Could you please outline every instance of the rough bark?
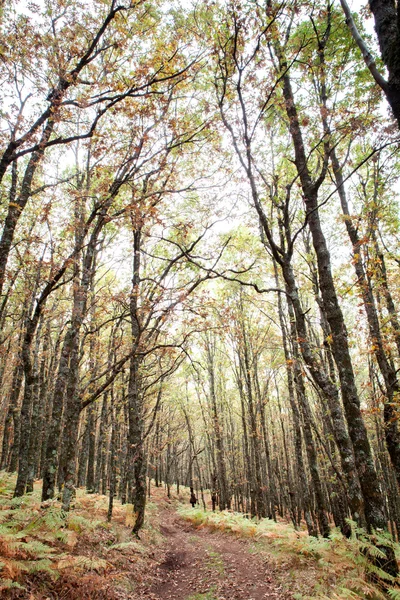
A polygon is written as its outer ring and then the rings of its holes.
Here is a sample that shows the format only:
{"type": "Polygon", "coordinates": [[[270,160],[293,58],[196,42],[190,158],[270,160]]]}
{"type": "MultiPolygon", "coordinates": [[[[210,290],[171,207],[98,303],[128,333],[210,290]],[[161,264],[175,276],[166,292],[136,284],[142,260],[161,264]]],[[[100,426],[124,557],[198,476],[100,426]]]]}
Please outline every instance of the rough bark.
{"type": "MultiPolygon", "coordinates": [[[[138,353],[133,350],[130,362],[128,393],[128,437],[129,451],[133,459],[133,479],[134,487],[133,500],[135,521],[132,533],[137,536],[144,523],[146,500],[146,464],[144,444],[144,413],[140,369],[141,359],[138,353]]],[[[139,295],[141,260],[141,229],[136,229],[133,234],[134,244],[132,287],[130,306],[130,313],[132,342],[133,348],[138,348],[140,344],[141,329],[139,313],[139,295]]]]}
{"type": "Polygon", "coordinates": [[[206,349],[209,391],[209,398],[211,406],[213,429],[215,439],[216,451],[216,462],[220,489],[219,490],[219,502],[220,510],[229,509],[231,505],[231,494],[227,478],[226,469],[226,461],[223,436],[223,431],[217,403],[216,387],[215,382],[215,360],[214,351],[211,340],[207,340],[206,345],[206,349]]]}
{"type": "MultiPolygon", "coordinates": [[[[308,486],[307,478],[304,465],[302,446],[301,420],[298,406],[295,400],[295,392],[293,379],[292,362],[292,358],[289,349],[286,326],[284,321],[284,317],[281,294],[278,294],[278,309],[286,367],[286,371],[288,390],[288,397],[292,412],[294,433],[294,440],[295,458],[300,488],[299,492],[304,511],[304,517],[306,522],[309,535],[317,537],[317,531],[315,530],[311,515],[311,503],[308,486]]],[[[274,262],[276,284],[278,285],[278,277],[276,265],[274,262]]],[[[294,492],[294,490],[289,490],[289,493],[294,492]]]]}
{"type": "MultiPolygon", "coordinates": [[[[333,280],[328,249],[321,225],[318,207],[318,187],[322,181],[313,182],[309,169],[289,74],[283,75],[283,93],[295,155],[295,162],[304,195],[307,219],[312,236],[313,244],[317,259],[319,282],[325,312],[332,334],[332,351],[338,371],[344,408],[350,437],[353,444],[355,458],[364,500],[366,521],[369,528],[387,528],[387,523],[384,513],[384,503],[375,469],[370,445],[360,406],[349,349],[347,331],[339,304],[333,280]]],[[[280,57],[281,69],[287,72],[287,63],[280,57]]]]}
{"type": "Polygon", "coordinates": [[[400,388],[395,367],[386,354],[383,341],[375,299],[371,283],[365,271],[361,255],[361,242],[356,228],[351,221],[341,168],[335,150],[331,149],[330,156],[333,170],[344,216],[346,228],[353,250],[353,263],[357,279],[357,285],[361,294],[369,328],[370,340],[374,354],[385,384],[386,396],[384,403],[385,440],[392,464],[395,471],[397,480],[400,486],[400,433],[398,429],[397,416],[394,404],[394,400],[400,392],[400,388]]]}
{"type": "Polygon", "coordinates": [[[375,29],[378,38],[382,59],[388,71],[388,77],[385,88],[383,88],[394,115],[400,128],[400,30],[399,26],[400,14],[397,4],[391,0],[369,0],[369,5],[373,14],[375,22],[375,29]]]}
{"type": "Polygon", "coordinates": [[[107,515],[107,521],[110,522],[112,517],[114,499],[116,492],[117,475],[116,456],[117,434],[117,420],[118,410],[114,408],[114,403],[112,403],[111,422],[111,430],[110,453],[109,476],[109,499],[107,515]]]}
{"type": "Polygon", "coordinates": [[[49,118],[44,130],[39,144],[40,148],[32,154],[27,165],[21,186],[20,192],[18,196],[10,201],[7,214],[4,223],[2,234],[0,241],[0,295],[1,297],[4,282],[7,263],[15,232],[18,221],[31,195],[32,182],[37,169],[43,157],[46,144],[50,138],[54,125],[54,121],[49,118]]]}
{"type": "Polygon", "coordinates": [[[64,339],[59,362],[57,376],[52,399],[52,412],[47,434],[46,452],[44,457],[43,472],[42,501],[45,501],[54,498],[55,492],[56,477],[59,458],[59,448],[64,402],[64,397],[69,367],[69,360],[75,343],[74,339],[74,332],[69,328],[64,339]]]}
{"type": "Polygon", "coordinates": [[[375,233],[373,230],[372,235],[374,242],[375,250],[380,263],[381,281],[386,302],[387,311],[390,316],[390,322],[392,327],[394,340],[397,350],[398,358],[400,358],[400,323],[398,317],[398,313],[390,289],[387,273],[385,256],[380,247],[375,233]]]}
{"type": "Polygon", "coordinates": [[[7,414],[6,421],[9,425],[4,432],[2,451],[1,468],[4,469],[6,468],[12,472],[16,470],[18,462],[19,438],[20,434],[19,423],[19,408],[18,403],[23,380],[23,369],[21,355],[17,355],[17,363],[14,370],[7,414]],[[9,445],[13,433],[13,443],[10,451],[9,445]],[[14,453],[15,459],[13,458],[14,453]]]}
{"type": "Polygon", "coordinates": [[[103,395],[100,413],[100,422],[97,442],[96,463],[94,485],[94,492],[99,494],[104,487],[106,455],[106,431],[107,425],[108,403],[109,392],[107,390],[103,395]]]}

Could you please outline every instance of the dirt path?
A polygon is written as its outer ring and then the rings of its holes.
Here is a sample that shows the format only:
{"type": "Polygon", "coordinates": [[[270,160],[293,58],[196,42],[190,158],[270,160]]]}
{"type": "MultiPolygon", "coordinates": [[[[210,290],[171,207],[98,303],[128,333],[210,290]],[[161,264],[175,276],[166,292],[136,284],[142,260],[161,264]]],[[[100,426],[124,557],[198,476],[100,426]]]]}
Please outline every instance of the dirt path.
{"type": "Polygon", "coordinates": [[[166,539],[164,552],[162,560],[155,564],[151,578],[138,589],[138,598],[145,600],[273,600],[277,599],[289,600],[290,596],[283,592],[275,581],[271,569],[263,556],[251,552],[251,541],[236,538],[232,535],[211,531],[206,528],[197,529],[170,510],[164,510],[161,516],[161,530],[166,539]]]}

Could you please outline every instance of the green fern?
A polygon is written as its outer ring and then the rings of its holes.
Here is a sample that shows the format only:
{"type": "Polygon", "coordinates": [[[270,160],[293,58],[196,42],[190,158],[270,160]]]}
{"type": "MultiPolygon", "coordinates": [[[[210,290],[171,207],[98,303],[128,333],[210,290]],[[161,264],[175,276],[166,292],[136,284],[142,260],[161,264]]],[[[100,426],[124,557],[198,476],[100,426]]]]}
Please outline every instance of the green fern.
{"type": "Polygon", "coordinates": [[[347,584],[349,589],[353,592],[357,592],[359,598],[372,598],[375,600],[387,600],[385,593],[381,590],[374,584],[365,580],[364,578],[358,578],[352,580],[347,584]]]}
{"type": "Polygon", "coordinates": [[[69,568],[72,568],[84,571],[99,571],[104,570],[109,566],[106,560],[98,558],[92,558],[84,556],[69,556],[62,559],[58,562],[57,568],[61,570],[69,568]]]}
{"type": "Polygon", "coordinates": [[[387,593],[391,599],[392,600],[400,600],[400,589],[398,588],[389,588],[387,591],[387,593]]]}
{"type": "Polygon", "coordinates": [[[10,579],[2,579],[0,582],[0,590],[12,589],[16,589],[25,590],[26,588],[18,583],[10,579]]]}
{"type": "Polygon", "coordinates": [[[332,542],[337,543],[338,543],[342,542],[343,538],[343,534],[341,533],[340,528],[336,527],[334,528],[333,528],[329,536],[329,538],[332,542]]]}
{"type": "Polygon", "coordinates": [[[92,531],[101,525],[101,521],[92,521],[85,518],[81,516],[70,514],[67,524],[68,529],[72,530],[78,533],[82,533],[84,531],[92,531]]]}
{"type": "Polygon", "coordinates": [[[384,571],[384,570],[375,565],[369,562],[366,568],[369,575],[374,575],[379,579],[393,583],[397,582],[397,578],[384,571]]]}
{"type": "Polygon", "coordinates": [[[51,554],[55,553],[55,549],[37,540],[33,540],[28,542],[20,542],[17,548],[32,555],[36,558],[44,558],[51,554]]]}
{"type": "Polygon", "coordinates": [[[20,507],[27,503],[27,497],[25,496],[21,496],[13,498],[9,501],[9,505],[13,508],[15,509],[20,507]]]}
{"type": "Polygon", "coordinates": [[[373,556],[371,557],[378,558],[387,559],[387,557],[385,553],[379,548],[373,544],[369,541],[359,540],[358,545],[361,552],[365,552],[368,556],[373,556]]]}
{"type": "Polygon", "coordinates": [[[108,549],[108,551],[115,550],[133,550],[136,552],[143,553],[146,551],[135,541],[130,541],[128,542],[123,542],[111,545],[108,549]]]}
{"type": "Polygon", "coordinates": [[[13,511],[10,509],[0,510],[0,523],[2,523],[5,521],[12,515],[13,511]]]}
{"type": "Polygon", "coordinates": [[[20,570],[31,574],[39,572],[46,572],[52,575],[55,575],[55,572],[52,566],[52,561],[49,559],[44,558],[44,559],[25,561],[19,561],[16,563],[20,570]]]}
{"type": "Polygon", "coordinates": [[[55,507],[48,510],[43,514],[38,514],[35,518],[30,520],[24,528],[26,532],[32,532],[40,530],[56,531],[61,528],[64,524],[64,520],[63,520],[59,510],[55,507]]]}

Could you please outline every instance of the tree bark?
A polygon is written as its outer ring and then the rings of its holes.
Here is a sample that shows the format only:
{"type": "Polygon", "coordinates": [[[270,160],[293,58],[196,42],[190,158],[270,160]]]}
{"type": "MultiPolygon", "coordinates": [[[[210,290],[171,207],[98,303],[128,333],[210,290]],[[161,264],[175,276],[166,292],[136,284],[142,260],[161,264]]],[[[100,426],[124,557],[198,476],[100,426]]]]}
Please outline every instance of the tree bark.
{"type": "Polygon", "coordinates": [[[347,331],[337,297],[331,271],[330,258],[320,222],[318,204],[318,188],[321,182],[313,182],[309,170],[297,110],[287,69],[287,64],[280,55],[280,67],[287,74],[283,76],[283,93],[295,155],[295,162],[304,195],[308,225],[310,229],[317,258],[319,281],[324,308],[332,333],[332,352],[337,366],[345,412],[351,440],[353,445],[355,458],[364,500],[366,521],[369,529],[386,528],[387,524],[384,513],[384,503],[374,465],[370,444],[362,414],[349,351],[347,331]]]}
{"type": "Polygon", "coordinates": [[[220,490],[219,491],[219,502],[220,510],[230,509],[231,503],[231,495],[227,479],[226,468],[226,461],[223,437],[222,426],[218,409],[215,382],[215,355],[211,340],[206,339],[206,349],[209,390],[209,396],[211,407],[213,428],[216,447],[216,460],[220,490]]]}
{"type": "Polygon", "coordinates": [[[386,396],[384,404],[385,440],[398,483],[400,486],[400,433],[398,429],[397,416],[394,404],[394,400],[400,392],[400,388],[395,367],[387,357],[384,347],[376,305],[371,283],[366,275],[361,256],[361,243],[357,230],[352,223],[350,216],[341,168],[334,149],[331,149],[330,156],[336,183],[345,220],[346,229],[353,248],[353,263],[357,279],[357,284],[361,294],[369,328],[370,339],[375,357],[385,384],[386,396]]]}

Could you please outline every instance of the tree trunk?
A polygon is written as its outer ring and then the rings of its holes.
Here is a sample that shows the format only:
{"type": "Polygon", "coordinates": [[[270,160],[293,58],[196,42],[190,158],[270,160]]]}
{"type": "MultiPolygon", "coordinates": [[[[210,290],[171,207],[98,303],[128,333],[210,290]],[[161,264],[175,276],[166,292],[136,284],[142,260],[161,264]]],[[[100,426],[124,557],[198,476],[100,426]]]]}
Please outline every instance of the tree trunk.
{"type": "MultiPolygon", "coordinates": [[[[338,371],[342,396],[350,437],[353,445],[355,458],[364,500],[366,521],[369,528],[386,528],[387,524],[384,514],[384,505],[374,464],[366,428],[362,415],[349,351],[347,331],[337,297],[332,275],[329,254],[321,226],[318,207],[318,186],[312,180],[310,175],[296,106],[289,77],[287,73],[283,78],[283,91],[295,153],[295,162],[305,198],[307,220],[312,236],[313,244],[317,259],[319,282],[325,312],[332,334],[332,351],[338,371]]],[[[281,68],[286,69],[286,63],[281,62],[281,68]]]]}
{"type": "Polygon", "coordinates": [[[387,356],[385,352],[376,305],[371,283],[366,275],[361,256],[361,244],[357,230],[351,221],[341,168],[335,151],[333,148],[330,153],[331,160],[345,221],[347,232],[353,248],[353,263],[357,279],[357,285],[361,293],[369,327],[370,339],[374,354],[385,384],[386,396],[384,404],[385,440],[396,475],[397,481],[400,486],[400,433],[398,429],[397,416],[394,404],[394,400],[400,392],[396,369],[387,356]]]}
{"type": "Polygon", "coordinates": [[[206,349],[209,384],[209,397],[211,405],[212,418],[216,449],[216,460],[220,490],[219,491],[219,499],[220,511],[226,508],[230,509],[231,503],[231,496],[227,479],[226,470],[226,462],[223,438],[222,427],[218,410],[215,383],[215,371],[214,352],[211,346],[211,341],[207,339],[206,344],[206,349]]]}
{"type": "Polygon", "coordinates": [[[60,357],[57,376],[52,401],[52,412],[51,419],[47,433],[46,453],[43,468],[42,502],[54,498],[55,490],[56,477],[59,459],[59,449],[63,410],[64,404],[64,396],[68,378],[70,357],[75,343],[74,337],[76,333],[69,327],[65,336],[60,357]]]}

